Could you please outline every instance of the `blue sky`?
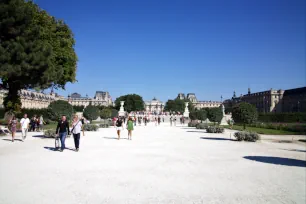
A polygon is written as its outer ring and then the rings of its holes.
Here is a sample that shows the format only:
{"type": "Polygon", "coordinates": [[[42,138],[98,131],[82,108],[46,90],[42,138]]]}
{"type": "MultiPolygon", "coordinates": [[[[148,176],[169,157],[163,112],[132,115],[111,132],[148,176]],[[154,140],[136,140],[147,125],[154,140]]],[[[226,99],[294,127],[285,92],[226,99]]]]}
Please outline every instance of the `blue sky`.
{"type": "Polygon", "coordinates": [[[165,101],[176,97],[179,92],[186,93],[196,93],[198,100],[220,100],[221,95],[225,98],[230,98],[234,91],[245,94],[249,86],[252,92],[267,90],[271,88],[278,89],[287,89],[305,86],[306,82],[305,46],[306,26],[306,4],[304,0],[151,0],[64,0],[35,0],[36,3],[50,14],[65,21],[71,27],[76,39],[75,49],[79,58],[77,76],[78,83],[67,84],[66,90],[58,90],[59,94],[66,96],[70,93],[76,92],[93,97],[96,90],[109,91],[113,99],[123,94],[134,93],[140,94],[146,100],[151,100],[154,96],[159,99],[165,101]]]}

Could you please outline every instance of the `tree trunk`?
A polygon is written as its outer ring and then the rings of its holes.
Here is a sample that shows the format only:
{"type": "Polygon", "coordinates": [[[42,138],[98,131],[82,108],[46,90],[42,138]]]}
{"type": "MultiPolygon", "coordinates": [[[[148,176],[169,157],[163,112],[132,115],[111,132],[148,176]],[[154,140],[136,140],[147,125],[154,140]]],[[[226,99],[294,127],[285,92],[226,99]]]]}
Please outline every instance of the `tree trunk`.
{"type": "Polygon", "coordinates": [[[246,124],[244,122],[243,125],[244,131],[246,128],[246,124]]]}
{"type": "Polygon", "coordinates": [[[21,111],[21,102],[20,97],[18,93],[21,88],[20,84],[16,83],[8,83],[8,93],[4,99],[4,103],[5,109],[6,112],[10,112],[17,113],[21,111]]]}

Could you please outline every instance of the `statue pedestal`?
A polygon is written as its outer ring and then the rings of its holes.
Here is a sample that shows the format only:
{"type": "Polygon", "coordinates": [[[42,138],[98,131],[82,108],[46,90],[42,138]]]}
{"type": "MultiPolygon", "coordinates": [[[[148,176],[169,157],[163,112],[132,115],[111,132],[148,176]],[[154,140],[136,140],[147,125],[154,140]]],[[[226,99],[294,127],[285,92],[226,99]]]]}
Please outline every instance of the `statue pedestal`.
{"type": "Polygon", "coordinates": [[[123,105],[124,105],[124,101],[120,101],[120,105],[121,105],[120,109],[118,113],[119,116],[121,117],[125,116],[125,113],[123,105]]]}

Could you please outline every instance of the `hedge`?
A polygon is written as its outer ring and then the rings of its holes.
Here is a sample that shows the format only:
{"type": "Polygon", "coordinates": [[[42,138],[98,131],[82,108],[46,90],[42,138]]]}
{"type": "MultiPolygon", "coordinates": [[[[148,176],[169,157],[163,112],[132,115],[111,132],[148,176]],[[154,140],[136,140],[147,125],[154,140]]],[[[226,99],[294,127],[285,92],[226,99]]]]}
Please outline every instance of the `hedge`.
{"type": "Polygon", "coordinates": [[[5,109],[4,108],[0,108],[0,119],[3,119],[5,114],[5,109]]]}
{"type": "Polygon", "coordinates": [[[304,112],[302,112],[297,113],[263,113],[259,114],[258,119],[258,121],[263,122],[282,122],[289,123],[302,122],[306,122],[306,113],[304,112]]]}

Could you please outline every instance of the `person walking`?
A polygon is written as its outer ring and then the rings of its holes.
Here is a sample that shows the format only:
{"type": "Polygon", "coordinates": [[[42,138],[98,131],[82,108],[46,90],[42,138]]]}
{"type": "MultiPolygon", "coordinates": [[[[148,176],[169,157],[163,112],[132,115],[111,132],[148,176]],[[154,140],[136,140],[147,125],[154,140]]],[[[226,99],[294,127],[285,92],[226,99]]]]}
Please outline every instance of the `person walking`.
{"type": "Polygon", "coordinates": [[[176,126],[176,116],[175,115],[173,120],[174,122],[174,126],[176,126]]]}
{"type": "Polygon", "coordinates": [[[173,119],[171,114],[170,119],[170,126],[172,126],[172,121],[173,119]]]}
{"type": "Polygon", "coordinates": [[[129,117],[129,119],[127,123],[128,135],[128,140],[132,140],[132,136],[133,126],[133,121],[131,117],[129,117]]]}
{"type": "Polygon", "coordinates": [[[158,125],[160,125],[161,119],[159,115],[158,118],[158,125]]]}
{"type": "Polygon", "coordinates": [[[10,121],[9,126],[10,124],[10,129],[12,136],[12,142],[14,142],[14,140],[16,132],[17,126],[17,122],[18,122],[15,116],[13,116],[13,117],[10,121]]]}
{"type": "Polygon", "coordinates": [[[120,133],[122,129],[123,131],[123,122],[121,118],[119,117],[117,121],[116,122],[116,127],[118,138],[119,141],[120,139],[120,133]]]}
{"type": "Polygon", "coordinates": [[[22,118],[20,122],[22,131],[22,140],[23,142],[26,138],[29,127],[30,121],[27,117],[27,114],[24,114],[24,117],[22,118]]]}
{"type": "Polygon", "coordinates": [[[61,143],[61,148],[60,150],[62,153],[65,148],[65,140],[68,132],[68,134],[70,134],[69,125],[68,121],[67,120],[65,115],[63,115],[61,119],[58,123],[56,130],[56,134],[59,136],[61,143]]]}
{"type": "Polygon", "coordinates": [[[80,138],[80,134],[82,130],[82,121],[79,120],[78,115],[75,115],[73,119],[72,125],[72,129],[71,131],[73,135],[75,146],[75,151],[78,152],[79,150],[80,138]]]}
{"type": "Polygon", "coordinates": [[[43,127],[45,123],[42,115],[41,114],[39,121],[39,131],[43,131],[43,127]]]}

